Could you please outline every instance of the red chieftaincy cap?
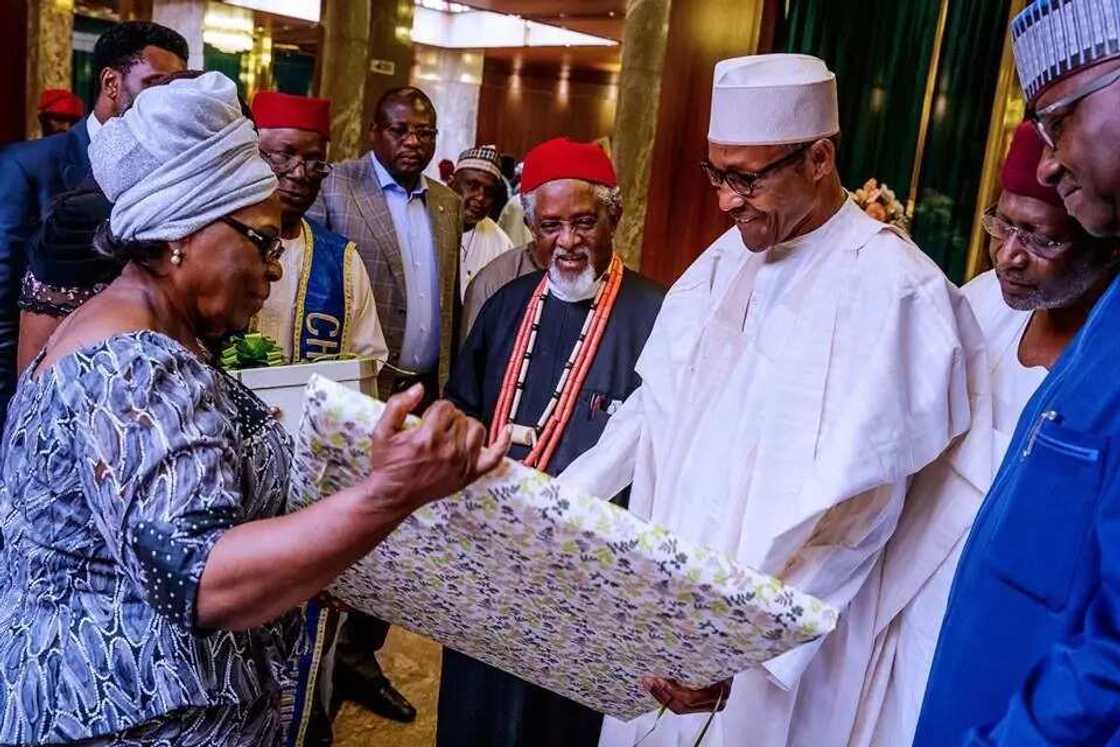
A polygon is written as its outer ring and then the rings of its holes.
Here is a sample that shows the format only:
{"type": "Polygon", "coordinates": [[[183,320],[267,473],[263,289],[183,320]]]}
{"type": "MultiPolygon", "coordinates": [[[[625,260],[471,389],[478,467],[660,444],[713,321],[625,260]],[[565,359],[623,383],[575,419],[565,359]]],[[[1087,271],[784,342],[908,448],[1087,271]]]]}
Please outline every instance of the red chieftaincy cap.
{"type": "Polygon", "coordinates": [[[77,120],[84,116],[84,104],[80,98],[68,90],[62,89],[44,89],[41,94],[38,109],[39,113],[61,116],[77,120]]]}
{"type": "Polygon", "coordinates": [[[594,143],[581,143],[565,138],[557,138],[538,145],[528,152],[524,159],[520,189],[523,194],[530,192],[546,182],[562,179],[577,179],[610,187],[618,186],[618,182],[611,160],[603,148],[594,143]]]}
{"type": "Polygon", "coordinates": [[[1037,172],[1044,148],[1044,144],[1033,123],[1025,122],[1020,124],[1015,134],[1001,174],[1001,186],[1004,191],[1034,198],[1059,208],[1064,206],[1062,198],[1054,187],[1043,185],[1038,181],[1037,172]]]}
{"type": "Polygon", "coordinates": [[[326,99],[312,98],[270,91],[265,91],[257,94],[254,98],[252,106],[253,117],[258,128],[292,128],[316,132],[329,140],[330,134],[330,101],[326,99]]]}

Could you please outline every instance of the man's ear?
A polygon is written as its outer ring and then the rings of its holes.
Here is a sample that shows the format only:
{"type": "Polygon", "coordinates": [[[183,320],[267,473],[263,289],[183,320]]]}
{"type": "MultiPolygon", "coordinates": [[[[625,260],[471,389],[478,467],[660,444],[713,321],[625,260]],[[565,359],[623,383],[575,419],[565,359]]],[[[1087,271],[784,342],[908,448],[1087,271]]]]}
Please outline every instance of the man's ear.
{"type": "Polygon", "coordinates": [[[116,104],[120,96],[122,77],[120,72],[110,67],[105,67],[100,74],[100,86],[101,94],[106,96],[116,104]]]}
{"type": "Polygon", "coordinates": [[[829,139],[820,139],[810,146],[809,153],[809,158],[812,168],[812,176],[816,182],[836,171],[836,152],[834,143],[829,139]]]}

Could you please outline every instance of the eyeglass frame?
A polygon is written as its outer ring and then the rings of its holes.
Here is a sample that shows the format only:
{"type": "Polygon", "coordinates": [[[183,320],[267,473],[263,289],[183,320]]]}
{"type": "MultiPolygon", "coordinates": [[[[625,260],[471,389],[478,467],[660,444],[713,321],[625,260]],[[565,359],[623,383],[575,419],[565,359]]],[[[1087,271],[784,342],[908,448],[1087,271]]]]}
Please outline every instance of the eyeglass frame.
{"type": "Polygon", "coordinates": [[[434,126],[426,126],[416,127],[398,122],[386,124],[374,124],[377,128],[387,132],[396,140],[402,142],[407,139],[410,135],[415,136],[418,142],[427,144],[434,143],[438,135],[438,128],[434,126]],[[394,132],[394,128],[404,128],[405,132],[401,135],[394,132]]]}
{"type": "Polygon", "coordinates": [[[604,219],[597,214],[595,217],[583,216],[570,221],[561,219],[546,219],[537,221],[534,227],[542,234],[550,238],[559,237],[562,230],[567,225],[572,232],[584,237],[590,236],[601,227],[604,219]],[[579,221],[590,220],[594,223],[580,225],[579,221]],[[547,228],[543,224],[556,224],[547,228]]]}
{"type": "Polygon", "coordinates": [[[1024,229],[1010,222],[998,212],[998,204],[993,204],[983,212],[981,223],[986,233],[992,238],[1004,244],[1013,237],[1017,239],[1019,244],[1032,256],[1049,261],[1056,260],[1071,250],[1077,244],[1076,240],[1062,241],[1057,241],[1042,234],[1024,229]],[[993,221],[1007,227],[1008,236],[1002,239],[994,233],[990,225],[993,221]],[[1032,244],[1032,239],[1036,241],[1040,240],[1054,248],[1047,248],[1043,245],[1032,244]]]}
{"type": "Polygon", "coordinates": [[[259,147],[260,156],[275,170],[281,169],[277,175],[287,175],[296,170],[302,164],[308,177],[319,178],[325,178],[331,171],[333,167],[329,162],[321,159],[308,160],[301,156],[274,151],[269,151],[259,147]],[[273,160],[276,156],[286,158],[289,165],[285,168],[273,160]]]}
{"type": "Polygon", "coordinates": [[[1082,89],[1051,104],[1041,110],[1031,110],[1029,117],[1043,142],[1052,150],[1057,150],[1061,132],[1054,133],[1054,124],[1059,123],[1071,115],[1082,100],[1120,81],[1120,68],[1095,78],[1085,85],[1082,89]],[[1059,117],[1055,115],[1066,110],[1059,117]]]}
{"type": "Polygon", "coordinates": [[[794,163],[818,141],[804,142],[794,150],[756,171],[750,172],[743,172],[732,169],[722,170],[716,167],[709,161],[705,159],[700,162],[701,169],[713,187],[718,189],[725,184],[736,194],[744,198],[748,198],[754,195],[759,181],[787,166],[794,163]],[[748,181],[747,191],[743,192],[735,187],[728,179],[729,175],[748,181]]]}
{"type": "Polygon", "coordinates": [[[271,237],[244,223],[229,216],[223,216],[218,220],[232,228],[250,241],[259,252],[263,261],[267,263],[279,261],[285,250],[284,244],[279,234],[271,237]]]}

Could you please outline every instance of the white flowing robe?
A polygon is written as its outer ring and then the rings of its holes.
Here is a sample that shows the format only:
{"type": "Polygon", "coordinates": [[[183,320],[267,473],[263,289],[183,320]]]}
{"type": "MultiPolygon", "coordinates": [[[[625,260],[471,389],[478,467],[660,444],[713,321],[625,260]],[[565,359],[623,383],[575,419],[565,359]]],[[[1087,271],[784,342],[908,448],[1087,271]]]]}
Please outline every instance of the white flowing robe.
{"type": "MultiPolygon", "coordinates": [[[[981,348],[980,334],[964,299],[931,261],[892,229],[871,219],[849,200],[824,226],[807,235],[757,254],[748,252],[734,228],[711,245],[669,292],[637,368],[644,382],[613,418],[597,446],[574,463],[561,477],[608,498],[632,482],[630,510],[688,539],[715,547],[747,565],[772,574],[835,605],[843,614],[834,633],[736,677],[726,710],[716,717],[705,742],[708,747],[803,745],[821,747],[847,743],[871,647],[881,552],[896,525],[909,477],[934,460],[970,423],[966,368],[968,351],[981,348]]],[[[643,747],[692,745],[707,717],[666,715],[643,747]]],[[[626,724],[607,719],[602,745],[632,747],[654,724],[653,713],[626,724]]]]}
{"type": "Polygon", "coordinates": [[[987,369],[974,376],[975,402],[972,425],[966,438],[916,477],[898,527],[884,554],[883,587],[875,627],[876,637],[851,744],[857,746],[896,747],[912,743],[955,570],[975,516],[1003,458],[1023,408],[1048,373],[1044,367],[1023,367],[1018,358],[1019,345],[1032,312],[1012,310],[1004,301],[994,271],[978,276],[962,289],[982,330],[987,352],[987,369]]]}
{"type": "Polygon", "coordinates": [[[467,288],[475,275],[498,256],[514,248],[514,244],[502,229],[490,217],[485,217],[471,229],[462,233],[460,253],[460,285],[461,299],[465,300],[467,288]]]}

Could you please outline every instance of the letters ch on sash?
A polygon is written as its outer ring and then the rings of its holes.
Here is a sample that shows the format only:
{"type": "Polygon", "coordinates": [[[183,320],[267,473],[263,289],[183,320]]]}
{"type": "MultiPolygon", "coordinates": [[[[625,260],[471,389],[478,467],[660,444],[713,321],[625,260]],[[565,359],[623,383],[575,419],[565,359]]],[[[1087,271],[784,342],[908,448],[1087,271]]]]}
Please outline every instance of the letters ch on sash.
{"type": "Polygon", "coordinates": [[[331,355],[339,352],[340,344],[338,340],[342,330],[342,323],[336,316],[317,312],[307,313],[305,325],[308,334],[316,336],[307,338],[305,343],[308,348],[318,348],[317,356],[331,355]],[[317,325],[320,321],[323,325],[317,325]],[[329,339],[319,339],[325,337],[329,339]]]}

